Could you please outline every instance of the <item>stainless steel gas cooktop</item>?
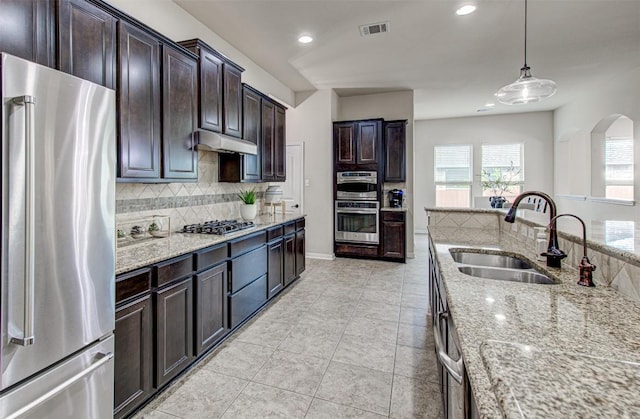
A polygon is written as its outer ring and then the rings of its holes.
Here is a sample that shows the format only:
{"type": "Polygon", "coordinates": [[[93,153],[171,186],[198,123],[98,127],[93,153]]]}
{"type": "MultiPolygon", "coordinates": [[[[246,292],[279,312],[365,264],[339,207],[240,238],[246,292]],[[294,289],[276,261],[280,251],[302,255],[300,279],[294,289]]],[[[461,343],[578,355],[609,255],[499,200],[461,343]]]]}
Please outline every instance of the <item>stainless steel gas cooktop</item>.
{"type": "Polygon", "coordinates": [[[216,220],[212,221],[208,221],[198,224],[185,225],[181,231],[184,233],[191,233],[210,234],[223,235],[241,230],[250,229],[255,227],[255,223],[252,221],[224,220],[216,220]]]}

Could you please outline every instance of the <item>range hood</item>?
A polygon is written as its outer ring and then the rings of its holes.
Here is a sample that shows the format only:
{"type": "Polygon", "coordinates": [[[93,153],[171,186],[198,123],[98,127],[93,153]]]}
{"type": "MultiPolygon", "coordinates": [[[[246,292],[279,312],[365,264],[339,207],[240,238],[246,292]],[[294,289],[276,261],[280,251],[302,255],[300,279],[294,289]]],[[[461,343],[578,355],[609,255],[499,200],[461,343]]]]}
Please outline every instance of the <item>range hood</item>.
{"type": "Polygon", "coordinates": [[[257,147],[254,143],[244,140],[226,135],[200,129],[198,132],[198,142],[197,149],[200,150],[221,152],[230,153],[236,153],[257,155],[257,147]]]}

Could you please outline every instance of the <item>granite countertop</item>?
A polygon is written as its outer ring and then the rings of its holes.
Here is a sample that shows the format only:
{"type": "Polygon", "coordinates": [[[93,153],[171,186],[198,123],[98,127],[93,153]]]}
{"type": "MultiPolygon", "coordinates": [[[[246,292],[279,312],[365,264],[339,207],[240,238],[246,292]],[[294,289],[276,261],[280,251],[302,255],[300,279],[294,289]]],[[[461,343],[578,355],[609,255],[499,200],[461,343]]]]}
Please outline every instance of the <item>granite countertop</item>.
{"type": "Polygon", "coordinates": [[[408,208],[404,207],[384,207],[380,209],[382,210],[380,211],[384,211],[401,212],[406,212],[408,208]]]}
{"type": "Polygon", "coordinates": [[[257,227],[221,236],[217,235],[181,233],[175,232],[168,238],[159,239],[137,245],[128,246],[116,249],[116,275],[123,273],[174,257],[192,252],[220,243],[269,228],[273,226],[304,217],[306,215],[272,215],[257,217],[254,221],[257,227]]]}
{"type": "Polygon", "coordinates": [[[467,371],[481,417],[487,418],[554,417],[636,417],[640,416],[640,332],[640,308],[609,287],[586,288],[576,285],[578,272],[570,269],[557,270],[532,261],[535,257],[506,236],[488,230],[474,229],[429,227],[429,233],[434,244],[450,311],[458,333],[467,371]],[[448,250],[459,247],[474,247],[481,253],[504,252],[523,256],[561,284],[557,285],[528,284],[471,277],[459,272],[448,250]]]}

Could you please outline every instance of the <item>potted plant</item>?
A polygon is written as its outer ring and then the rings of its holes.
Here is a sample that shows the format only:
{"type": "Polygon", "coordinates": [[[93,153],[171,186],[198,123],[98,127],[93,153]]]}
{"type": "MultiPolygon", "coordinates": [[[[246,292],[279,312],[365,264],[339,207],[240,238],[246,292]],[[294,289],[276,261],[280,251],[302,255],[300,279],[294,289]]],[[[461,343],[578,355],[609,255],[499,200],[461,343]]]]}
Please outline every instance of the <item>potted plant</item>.
{"type": "Polygon", "coordinates": [[[251,189],[252,190],[243,191],[238,194],[240,198],[243,203],[240,208],[241,215],[244,220],[253,220],[256,216],[257,212],[255,188],[251,189]]]}
{"type": "Polygon", "coordinates": [[[481,184],[483,191],[488,190],[492,191],[493,195],[489,197],[490,204],[492,208],[502,208],[503,204],[508,201],[503,195],[507,192],[509,192],[513,186],[517,186],[520,182],[519,180],[520,168],[515,169],[512,161],[509,168],[494,168],[489,170],[483,169],[480,175],[481,179],[481,184]]]}

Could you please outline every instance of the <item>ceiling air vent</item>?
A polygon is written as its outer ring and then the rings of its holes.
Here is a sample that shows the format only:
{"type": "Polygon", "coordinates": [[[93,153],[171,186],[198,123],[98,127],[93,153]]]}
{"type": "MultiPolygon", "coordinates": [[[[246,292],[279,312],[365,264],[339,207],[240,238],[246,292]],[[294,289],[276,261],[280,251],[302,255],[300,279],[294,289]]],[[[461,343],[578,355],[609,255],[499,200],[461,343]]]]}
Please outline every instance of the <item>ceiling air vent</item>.
{"type": "Polygon", "coordinates": [[[385,22],[382,22],[363,25],[359,26],[361,36],[366,36],[384,33],[389,32],[389,21],[385,22]]]}

